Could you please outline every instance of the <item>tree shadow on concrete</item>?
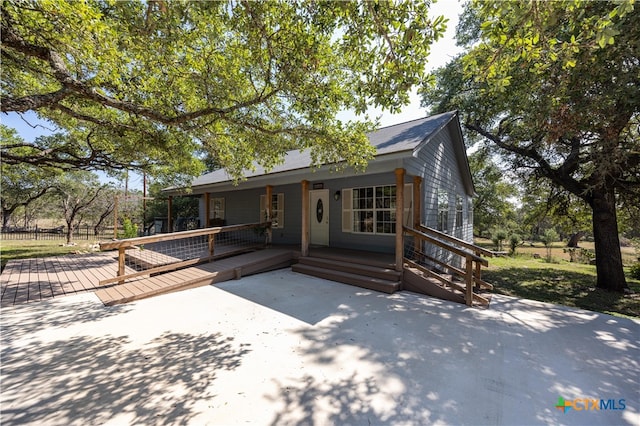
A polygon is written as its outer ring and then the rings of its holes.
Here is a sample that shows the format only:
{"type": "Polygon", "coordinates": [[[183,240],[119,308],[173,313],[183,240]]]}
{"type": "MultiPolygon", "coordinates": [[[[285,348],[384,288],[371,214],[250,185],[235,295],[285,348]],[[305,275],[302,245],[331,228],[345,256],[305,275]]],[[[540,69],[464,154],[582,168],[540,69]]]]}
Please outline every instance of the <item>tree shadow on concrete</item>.
{"type": "MultiPolygon", "coordinates": [[[[409,293],[391,295],[361,294],[338,306],[328,320],[296,331],[304,343],[305,367],[315,373],[275,380],[278,393],[266,397],[285,404],[273,417],[270,424],[501,424],[556,423],[562,421],[554,405],[559,395],[568,398],[632,398],[640,385],[638,360],[640,348],[637,338],[638,324],[628,320],[572,310],[542,303],[524,304],[519,299],[499,298],[491,309],[480,310],[409,293]]],[[[597,421],[603,424],[629,424],[638,413],[632,407],[628,413],[600,412],[597,421]]]]}
{"type": "Polygon", "coordinates": [[[90,323],[129,312],[133,308],[129,305],[121,305],[106,307],[93,296],[88,293],[83,295],[70,295],[70,297],[61,297],[44,301],[34,302],[3,308],[2,323],[2,332],[3,350],[9,350],[13,341],[25,335],[31,335],[45,329],[61,329],[81,324],[90,323]]]}
{"type": "Polygon", "coordinates": [[[215,398],[208,388],[216,378],[216,371],[239,368],[243,358],[250,350],[249,345],[235,345],[232,338],[223,336],[219,333],[198,335],[179,333],[165,333],[138,350],[128,349],[128,338],[116,336],[93,337],[81,336],[48,342],[32,341],[18,348],[2,346],[2,407],[1,421],[3,425],[44,424],[102,424],[108,421],[127,424],[186,424],[198,413],[194,404],[215,398]]]}

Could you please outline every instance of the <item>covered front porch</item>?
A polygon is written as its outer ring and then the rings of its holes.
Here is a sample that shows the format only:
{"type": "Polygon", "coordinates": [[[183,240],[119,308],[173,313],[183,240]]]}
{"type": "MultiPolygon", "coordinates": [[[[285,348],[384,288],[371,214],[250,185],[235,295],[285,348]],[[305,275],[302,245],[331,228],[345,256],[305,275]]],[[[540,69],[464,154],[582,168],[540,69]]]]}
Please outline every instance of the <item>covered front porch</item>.
{"type": "MultiPolygon", "coordinates": [[[[318,176],[314,181],[303,179],[296,182],[274,178],[262,185],[253,181],[231,189],[223,185],[206,188],[200,195],[200,227],[205,228],[256,222],[271,222],[272,226],[267,231],[268,242],[275,244],[299,245],[302,258],[307,256],[311,247],[326,247],[362,250],[392,254],[395,260],[394,269],[402,270],[402,232],[396,232],[396,222],[412,227],[420,223],[423,216],[423,202],[422,179],[418,176],[408,176],[404,168],[397,168],[393,171],[364,176],[327,174],[318,176]]],[[[172,206],[173,194],[168,202],[168,217],[173,218],[172,206]]]]}

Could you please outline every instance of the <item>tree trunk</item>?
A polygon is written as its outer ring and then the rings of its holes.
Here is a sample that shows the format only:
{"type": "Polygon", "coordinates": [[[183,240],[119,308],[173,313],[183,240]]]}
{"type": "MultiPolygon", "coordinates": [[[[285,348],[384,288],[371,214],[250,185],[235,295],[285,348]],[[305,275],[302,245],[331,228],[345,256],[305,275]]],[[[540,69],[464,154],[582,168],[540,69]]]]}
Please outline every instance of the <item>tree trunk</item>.
{"type": "Polygon", "coordinates": [[[617,219],[615,204],[615,194],[613,189],[603,189],[599,188],[593,190],[590,202],[592,208],[593,228],[595,245],[597,280],[597,288],[618,292],[623,292],[628,288],[624,273],[619,239],[617,219]]]}
{"type": "Polygon", "coordinates": [[[73,221],[67,221],[67,225],[66,242],[67,244],[71,244],[74,229],[73,225],[73,221]]]}
{"type": "Polygon", "coordinates": [[[573,234],[570,238],[567,244],[567,247],[573,248],[577,248],[580,240],[584,237],[585,233],[583,231],[579,231],[579,232],[573,234]]]}

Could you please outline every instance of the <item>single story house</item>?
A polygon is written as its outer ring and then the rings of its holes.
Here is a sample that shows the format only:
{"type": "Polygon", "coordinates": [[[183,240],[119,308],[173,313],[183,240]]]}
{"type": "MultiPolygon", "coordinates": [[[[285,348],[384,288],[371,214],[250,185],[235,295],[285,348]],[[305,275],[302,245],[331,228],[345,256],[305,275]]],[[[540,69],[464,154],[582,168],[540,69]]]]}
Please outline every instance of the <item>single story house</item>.
{"type": "MultiPolygon", "coordinates": [[[[262,222],[271,214],[273,244],[302,244],[302,256],[309,246],[323,246],[398,254],[397,218],[400,213],[405,225],[410,226],[417,223],[439,230],[468,242],[472,242],[473,214],[472,200],[474,189],[457,111],[453,111],[382,128],[367,135],[377,152],[364,173],[351,170],[335,171],[328,165],[312,170],[309,151],[291,151],[287,153],[284,162],[267,172],[261,168],[247,174],[245,180],[236,185],[223,169],[197,177],[192,183],[192,194],[200,197],[200,227],[262,222]],[[271,213],[265,207],[271,202],[271,213]]],[[[171,190],[168,195],[179,195],[179,191],[171,190]]]]}

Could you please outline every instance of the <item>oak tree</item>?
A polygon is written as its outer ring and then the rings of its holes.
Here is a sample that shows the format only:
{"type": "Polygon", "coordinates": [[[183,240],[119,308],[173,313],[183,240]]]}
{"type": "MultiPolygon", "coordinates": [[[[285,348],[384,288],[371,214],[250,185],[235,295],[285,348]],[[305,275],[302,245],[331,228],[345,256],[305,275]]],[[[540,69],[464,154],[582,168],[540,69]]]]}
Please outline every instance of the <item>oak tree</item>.
{"type": "Polygon", "coordinates": [[[439,72],[439,83],[436,88],[426,87],[423,91],[425,103],[438,110],[456,107],[462,110],[465,127],[485,138],[523,178],[533,177],[546,179],[555,186],[583,200],[590,207],[595,245],[598,288],[622,292],[627,288],[620,249],[616,208],[621,199],[640,201],[640,142],[637,129],[640,122],[640,16],[634,8],[634,0],[615,2],[589,2],[570,0],[553,2],[538,1],[518,2],[483,1],[470,3],[458,29],[461,41],[469,50],[439,72]]]}
{"type": "MultiPolygon", "coordinates": [[[[58,157],[34,144],[31,157],[23,160],[34,163],[40,156],[61,164],[74,158],[91,162],[101,159],[103,167],[135,167],[151,173],[178,172],[195,175],[204,169],[195,153],[207,152],[234,177],[239,177],[256,162],[268,168],[280,162],[287,150],[311,148],[314,164],[342,161],[353,167],[364,167],[374,153],[364,134],[372,128],[372,122],[339,121],[336,113],[347,109],[363,114],[371,105],[395,112],[409,101],[409,90],[425,78],[425,67],[430,44],[444,33],[444,17],[430,18],[428,12],[430,1],[367,2],[299,1],[209,1],[9,0],[1,2],[2,72],[1,111],[5,112],[36,111],[39,117],[55,123],[72,142],[64,144],[65,149],[78,149],[58,157]]],[[[3,154],[10,158],[11,153],[3,148],[3,154]]]]}

